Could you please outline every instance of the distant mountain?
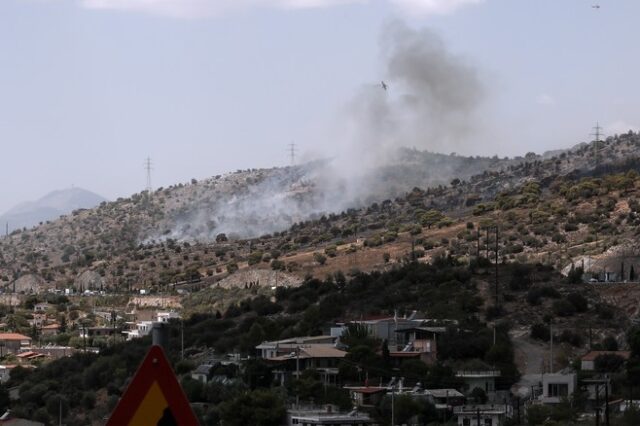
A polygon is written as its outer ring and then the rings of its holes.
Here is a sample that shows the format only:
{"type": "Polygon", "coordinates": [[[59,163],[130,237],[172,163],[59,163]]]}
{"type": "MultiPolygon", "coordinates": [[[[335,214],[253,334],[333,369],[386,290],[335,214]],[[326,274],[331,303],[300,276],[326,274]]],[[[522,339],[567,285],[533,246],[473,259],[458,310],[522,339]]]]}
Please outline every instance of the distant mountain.
{"type": "Polygon", "coordinates": [[[103,197],[90,191],[80,188],[69,188],[71,189],[56,190],[35,201],[24,202],[12,208],[0,216],[0,224],[3,232],[7,223],[9,227],[9,232],[25,227],[29,228],[37,225],[41,222],[57,219],[59,216],[71,213],[73,210],[85,208],[92,208],[107,200],[103,197]]]}

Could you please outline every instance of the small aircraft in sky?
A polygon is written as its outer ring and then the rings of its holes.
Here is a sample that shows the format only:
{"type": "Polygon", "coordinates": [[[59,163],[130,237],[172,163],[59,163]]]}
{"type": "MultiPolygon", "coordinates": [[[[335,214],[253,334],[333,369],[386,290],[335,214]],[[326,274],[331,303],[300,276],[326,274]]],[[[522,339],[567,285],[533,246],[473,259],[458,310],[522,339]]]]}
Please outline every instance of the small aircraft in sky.
{"type": "Polygon", "coordinates": [[[384,81],[381,81],[381,86],[383,89],[383,90],[387,91],[388,86],[387,85],[384,81]]]}
{"type": "Polygon", "coordinates": [[[596,5],[592,5],[592,8],[596,9],[600,9],[600,5],[598,4],[594,4],[596,5]]]}

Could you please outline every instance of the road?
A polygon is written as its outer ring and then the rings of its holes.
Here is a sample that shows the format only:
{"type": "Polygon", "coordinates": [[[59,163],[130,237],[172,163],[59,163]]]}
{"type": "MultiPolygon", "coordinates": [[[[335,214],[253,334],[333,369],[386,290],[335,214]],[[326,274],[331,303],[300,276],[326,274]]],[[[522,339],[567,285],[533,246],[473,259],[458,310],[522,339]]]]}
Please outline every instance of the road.
{"type": "Polygon", "coordinates": [[[549,349],[548,345],[534,340],[529,337],[529,330],[525,328],[511,330],[510,334],[514,345],[514,351],[515,361],[518,368],[522,375],[520,381],[512,387],[513,391],[523,397],[529,396],[531,392],[531,386],[536,386],[540,384],[543,371],[544,365],[548,363],[549,349]]]}

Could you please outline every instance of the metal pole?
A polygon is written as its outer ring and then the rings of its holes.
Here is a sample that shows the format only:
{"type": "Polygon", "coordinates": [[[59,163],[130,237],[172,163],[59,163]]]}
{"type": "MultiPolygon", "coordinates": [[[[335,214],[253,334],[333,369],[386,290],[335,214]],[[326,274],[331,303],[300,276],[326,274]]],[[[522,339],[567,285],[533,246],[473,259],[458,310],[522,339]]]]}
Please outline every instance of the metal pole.
{"type": "Polygon", "coordinates": [[[605,391],[605,420],[606,426],[610,426],[609,409],[609,400],[608,402],[609,396],[609,389],[608,391],[609,385],[609,378],[607,374],[606,376],[605,391]]]}
{"type": "Polygon", "coordinates": [[[497,345],[496,344],[496,326],[494,322],[493,327],[493,346],[497,345]]]}
{"type": "Polygon", "coordinates": [[[554,364],[553,355],[553,333],[552,324],[551,321],[549,326],[550,330],[550,361],[549,365],[550,369],[549,373],[553,373],[553,362],[554,364]]]}
{"type": "Polygon", "coordinates": [[[598,426],[600,425],[600,416],[599,397],[599,383],[595,383],[595,387],[596,387],[595,391],[596,409],[595,408],[596,414],[595,421],[595,425],[598,426]]]}
{"type": "Polygon", "coordinates": [[[481,426],[480,410],[481,409],[477,408],[476,413],[477,422],[477,426],[481,426]]]}
{"type": "MultiPolygon", "coordinates": [[[[300,348],[298,345],[296,348],[296,380],[300,380],[300,373],[299,354],[300,348]]],[[[296,408],[300,407],[299,406],[299,392],[296,392],[296,408]]]]}
{"type": "Polygon", "coordinates": [[[168,338],[169,336],[167,324],[162,322],[155,322],[152,327],[152,345],[161,347],[164,349],[168,349],[168,338]]]}
{"type": "Polygon", "coordinates": [[[495,247],[495,303],[496,309],[498,306],[498,286],[499,288],[498,282],[499,284],[498,277],[498,253],[499,249],[498,240],[499,236],[498,233],[498,227],[496,224],[495,234],[496,238],[495,247]]]}
{"type": "Polygon", "coordinates": [[[395,412],[394,408],[395,402],[395,384],[393,384],[392,389],[392,394],[391,413],[391,418],[392,416],[391,422],[391,426],[395,426],[395,412]]]}
{"type": "Polygon", "coordinates": [[[181,317],[181,360],[184,360],[184,321],[181,317]]]}

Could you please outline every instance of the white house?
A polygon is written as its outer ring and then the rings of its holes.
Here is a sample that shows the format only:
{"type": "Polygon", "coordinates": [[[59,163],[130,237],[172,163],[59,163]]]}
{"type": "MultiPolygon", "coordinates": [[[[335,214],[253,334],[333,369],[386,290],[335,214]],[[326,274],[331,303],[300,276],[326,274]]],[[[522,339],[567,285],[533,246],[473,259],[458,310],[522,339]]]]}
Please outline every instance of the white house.
{"type": "Polygon", "coordinates": [[[141,321],[136,324],[136,328],[132,330],[129,330],[122,332],[127,335],[127,340],[130,340],[146,336],[151,332],[154,322],[155,321],[141,321]]]}
{"type": "Polygon", "coordinates": [[[456,371],[456,376],[462,379],[465,385],[467,392],[472,392],[475,388],[479,388],[483,390],[487,393],[491,392],[495,392],[496,388],[495,385],[496,379],[502,374],[497,370],[480,370],[476,371],[466,370],[456,371]]]}
{"type": "Polygon", "coordinates": [[[287,415],[287,426],[314,426],[319,425],[334,426],[338,425],[343,426],[365,426],[373,424],[373,420],[366,414],[354,410],[348,413],[342,413],[338,412],[330,405],[323,409],[302,409],[288,410],[287,415]]]}
{"type": "Polygon", "coordinates": [[[502,426],[506,421],[506,419],[512,417],[513,413],[513,409],[510,405],[502,404],[485,404],[481,405],[465,405],[454,408],[454,415],[457,416],[457,426],[474,426],[478,425],[485,426],[502,426]]]}
{"type": "Polygon", "coordinates": [[[169,322],[169,320],[174,319],[178,319],[181,317],[180,316],[177,312],[173,311],[169,311],[167,312],[157,312],[156,317],[156,321],[159,322],[169,322]]]}
{"type": "Polygon", "coordinates": [[[577,375],[574,373],[555,373],[551,374],[544,374],[542,378],[542,392],[541,401],[545,404],[556,404],[561,402],[565,398],[569,398],[574,392],[577,387],[577,375]]]}
{"type": "Polygon", "coordinates": [[[297,337],[276,341],[266,341],[257,346],[256,349],[261,358],[266,359],[273,358],[282,355],[289,354],[294,351],[302,345],[308,346],[311,345],[326,345],[333,346],[338,338],[334,336],[330,336],[322,335],[320,336],[313,336],[297,337]]]}

